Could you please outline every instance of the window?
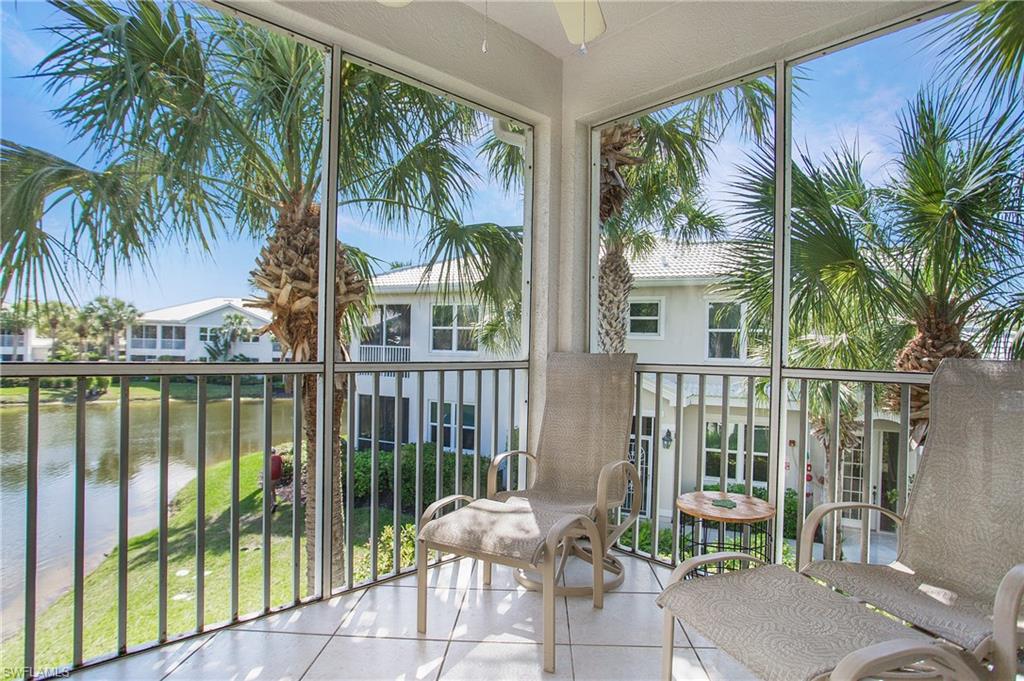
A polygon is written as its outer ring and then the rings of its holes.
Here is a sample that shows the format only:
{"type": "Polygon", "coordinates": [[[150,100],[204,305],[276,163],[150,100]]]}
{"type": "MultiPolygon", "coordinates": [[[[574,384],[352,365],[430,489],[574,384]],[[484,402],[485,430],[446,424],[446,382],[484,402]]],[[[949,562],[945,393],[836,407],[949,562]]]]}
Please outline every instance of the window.
{"type": "MultiPolygon", "coordinates": [[[[728,446],[729,457],[727,474],[730,482],[741,483],[745,482],[747,442],[745,424],[731,422],[728,446]]],[[[704,472],[706,484],[716,484],[720,479],[721,443],[721,424],[717,422],[705,422],[705,457],[704,472]]],[[[752,478],[754,486],[767,486],[769,466],[769,428],[765,425],[755,425],[754,430],[752,472],[752,478]]]]}
{"type": "MultiPolygon", "coordinates": [[[[637,464],[636,448],[635,418],[632,419],[629,454],[629,461],[636,465],[641,481],[645,488],[640,510],[641,516],[648,517],[652,486],[650,462],[651,454],[654,450],[655,445],[652,416],[642,416],[641,420],[640,459],[637,464]]],[[[628,512],[632,507],[634,495],[634,490],[631,482],[627,482],[627,488],[626,497],[623,509],[628,512]]]]}
{"type": "MultiPolygon", "coordinates": [[[[475,405],[469,404],[463,404],[462,421],[462,451],[474,451],[474,441],[476,429],[475,416],[475,405]]],[[[456,404],[452,402],[446,402],[444,406],[444,427],[442,447],[446,449],[454,449],[458,444],[455,437],[457,424],[453,422],[453,415],[456,411],[456,404]]],[[[438,403],[432,400],[429,405],[429,435],[432,441],[436,443],[442,439],[438,437],[437,409],[438,403]]]]}
{"type": "Polygon", "coordinates": [[[709,302],[707,309],[707,333],[708,337],[707,350],[709,359],[743,359],[745,354],[742,336],[742,307],[740,303],[732,302],[709,302]]]}
{"type": "MultiPolygon", "coordinates": [[[[721,471],[721,457],[722,445],[721,424],[717,422],[706,422],[705,427],[705,462],[704,473],[707,478],[720,479],[721,471]]],[[[728,442],[728,450],[729,454],[727,475],[730,480],[737,480],[739,440],[740,425],[734,422],[730,427],[730,432],[728,442]]]]}
{"type": "Polygon", "coordinates": [[[628,335],[632,337],[658,337],[662,336],[661,321],[661,299],[633,299],[629,301],[628,322],[628,335]]]}
{"type": "Polygon", "coordinates": [[[153,325],[136,325],[132,327],[132,334],[131,347],[139,349],[157,349],[157,326],[153,325]]]}
{"type": "Polygon", "coordinates": [[[200,327],[199,332],[199,340],[202,342],[214,342],[219,339],[220,329],[219,327],[200,327]]]}
{"type": "Polygon", "coordinates": [[[373,308],[363,329],[362,344],[378,346],[393,346],[410,347],[411,305],[378,305],[373,308]]]}
{"type": "Polygon", "coordinates": [[[432,310],[431,349],[435,351],[450,351],[473,352],[478,349],[476,327],[479,321],[479,308],[475,305],[434,305],[432,310]]]}
{"type": "Polygon", "coordinates": [[[185,345],[185,326],[161,326],[161,341],[160,345],[161,349],[184,349],[185,345]]]}
{"type": "MultiPolygon", "coordinates": [[[[396,405],[394,396],[378,396],[378,441],[381,451],[393,451],[395,446],[396,405]]],[[[358,450],[369,450],[372,446],[372,395],[359,394],[358,399],[358,435],[356,445],[358,450]]],[[[409,398],[402,398],[403,416],[401,427],[400,443],[409,443],[409,398]]]]}

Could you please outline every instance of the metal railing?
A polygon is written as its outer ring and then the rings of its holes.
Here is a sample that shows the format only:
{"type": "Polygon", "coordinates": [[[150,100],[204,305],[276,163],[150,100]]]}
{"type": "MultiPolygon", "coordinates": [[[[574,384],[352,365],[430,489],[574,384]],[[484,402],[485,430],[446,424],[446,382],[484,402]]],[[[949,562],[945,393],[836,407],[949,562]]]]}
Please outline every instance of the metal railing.
{"type": "MultiPolygon", "coordinates": [[[[70,668],[207,631],[325,596],[303,588],[303,513],[305,509],[303,463],[308,461],[304,431],[304,378],[323,376],[320,364],[154,363],[32,363],[4,368],[5,378],[23,379],[27,387],[25,431],[25,502],[23,667],[70,668]],[[74,411],[72,478],[73,535],[65,549],[71,565],[70,646],[67,659],[54,660],[52,650],[39,650],[50,630],[39,626],[39,564],[41,383],[53,378],[74,380],[70,404],[58,408],[74,411]],[[97,652],[91,625],[86,645],[88,609],[86,559],[86,495],[91,494],[89,468],[94,391],[89,390],[95,376],[111,376],[117,404],[107,406],[116,421],[116,531],[116,616],[108,650],[97,652]],[[133,377],[156,377],[157,392],[146,408],[155,408],[155,438],[156,516],[152,556],[133,553],[131,489],[139,440],[133,440],[133,377]],[[271,551],[283,528],[274,525],[275,496],[252,488],[255,464],[265,492],[271,488],[275,435],[283,413],[292,443],[291,522],[284,533],[290,542],[289,593],[271,587],[281,581],[271,551]],[[184,389],[195,405],[186,427],[194,444],[194,517],[184,519],[190,539],[182,544],[179,522],[172,529],[172,515],[191,505],[176,505],[171,493],[171,442],[181,437],[178,402],[184,389]],[[156,589],[151,638],[142,639],[129,609],[132,570],[154,569],[156,589]],[[194,612],[187,627],[182,627],[180,612],[172,619],[170,563],[180,564],[183,554],[194,568],[194,612]],[[209,575],[208,542],[212,524],[227,516],[228,575],[209,575]],[[229,489],[225,508],[211,506],[208,473],[214,459],[224,459],[229,489]],[[209,614],[213,580],[228,585],[227,619],[211,624],[209,614]],[[219,402],[218,414],[228,422],[227,451],[212,451],[212,404],[219,402]],[[260,436],[258,451],[243,451],[243,430],[260,436]],[[255,612],[245,613],[241,603],[259,603],[255,612]],[[262,556],[256,569],[255,554],[243,550],[243,542],[262,556]]],[[[412,571],[415,543],[403,525],[416,526],[429,500],[451,493],[482,495],[489,457],[526,441],[527,362],[483,362],[479,363],[409,363],[391,379],[381,381],[394,365],[368,362],[337,365],[336,376],[345,378],[347,424],[354,435],[362,418],[371,424],[369,452],[357,451],[354,437],[342,437],[340,476],[345,515],[342,569],[334,578],[334,594],[412,571]],[[386,460],[380,438],[386,400],[391,400],[394,433],[407,435],[386,460]],[[430,428],[431,404],[441,418],[450,404],[449,441],[444,442],[444,429],[430,428]],[[370,490],[358,489],[356,471],[366,464],[370,490]],[[368,416],[359,414],[361,394],[371,410],[368,416]],[[356,525],[359,517],[367,517],[366,532],[356,525]]],[[[525,462],[511,461],[503,476],[507,488],[517,488],[527,480],[525,462]]]]}
{"type": "MultiPolygon", "coordinates": [[[[785,559],[795,561],[795,539],[815,502],[838,501],[842,488],[841,448],[837,433],[848,439],[854,434],[863,444],[860,496],[870,501],[880,446],[875,435],[880,425],[897,434],[895,510],[902,514],[910,488],[910,460],[915,451],[911,436],[911,390],[919,391],[930,383],[930,374],[804,369],[785,369],[782,373],[786,398],[781,423],[771,423],[768,397],[770,375],[768,367],[689,365],[639,364],[634,391],[633,433],[649,439],[631,450],[648,459],[640,462],[642,491],[631,491],[634,498],[649,499],[649,519],[637,518],[633,530],[620,538],[617,548],[660,563],[675,565],[681,560],[680,514],[675,509],[675,497],[687,491],[705,489],[707,485],[761,495],[776,506],[778,520],[772,530],[781,544],[790,539],[790,548],[783,548],[785,559]],[[777,452],[757,444],[757,429],[779,429],[783,452],[777,452]],[[707,437],[709,427],[716,424],[722,443],[717,447],[718,470],[709,470],[707,437]],[[767,457],[767,479],[755,479],[755,462],[767,457]],[[804,475],[809,462],[820,474],[807,486],[804,475]],[[730,472],[730,454],[736,454],[735,473],[730,472]],[[729,445],[729,437],[735,427],[736,447],[729,445]]],[[[842,549],[840,519],[833,517],[826,521],[820,543],[824,557],[839,557],[842,549]]],[[[859,528],[859,558],[866,563],[871,553],[872,522],[876,512],[865,513],[859,528]]]]}

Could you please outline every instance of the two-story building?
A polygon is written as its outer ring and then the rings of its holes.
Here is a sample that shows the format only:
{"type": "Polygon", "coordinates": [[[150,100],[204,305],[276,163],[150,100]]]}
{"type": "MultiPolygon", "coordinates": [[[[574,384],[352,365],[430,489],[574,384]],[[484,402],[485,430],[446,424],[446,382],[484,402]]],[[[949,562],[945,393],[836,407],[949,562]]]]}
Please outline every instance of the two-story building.
{"type": "Polygon", "coordinates": [[[37,328],[33,326],[19,329],[0,327],[0,362],[16,362],[29,361],[38,362],[47,360],[54,342],[52,338],[39,335],[37,328]]]}
{"type": "Polygon", "coordinates": [[[228,350],[228,355],[241,355],[261,362],[280,361],[282,347],[268,334],[258,335],[253,332],[271,320],[265,311],[244,307],[240,298],[209,298],[202,300],[151,310],[143,313],[127,332],[127,355],[130,361],[205,361],[211,358],[208,346],[215,344],[228,315],[241,315],[249,325],[249,332],[240,334],[228,350]]]}
{"type": "MultiPolygon", "coordinates": [[[[661,239],[653,250],[631,263],[634,279],[627,320],[627,351],[637,353],[640,363],[756,366],[759,360],[749,353],[744,305],[717,290],[728,268],[730,242],[681,244],[661,239]]],[[[681,437],[683,489],[692,489],[696,485],[698,449],[703,446],[703,484],[718,484],[722,439],[727,441],[729,479],[741,483],[750,451],[754,485],[767,485],[769,441],[767,401],[758,389],[755,394],[752,432],[748,432],[748,380],[732,377],[729,386],[728,438],[722,437],[723,379],[706,376],[701,401],[701,382],[695,375],[683,376],[681,386],[673,374],[662,375],[658,432],[654,432],[656,379],[645,374],[641,399],[640,472],[648,481],[642,512],[650,516],[653,451],[658,455],[659,515],[667,521],[672,514],[675,443],[681,437]]],[[[422,265],[388,271],[374,279],[375,308],[361,338],[351,339],[353,359],[370,362],[412,362],[507,359],[479,347],[473,331],[482,314],[476,304],[438,299],[437,268],[426,275],[422,265]]],[[[490,372],[484,370],[478,397],[474,370],[445,372],[443,396],[437,374],[427,374],[422,405],[411,380],[403,388],[404,425],[398,439],[405,441],[423,418],[426,438],[436,442],[438,403],[444,399],[445,447],[455,448],[455,413],[460,379],[463,383],[463,449],[473,452],[477,409],[492,409],[493,380],[490,372]]],[[[820,499],[824,492],[818,481],[824,474],[825,448],[809,433],[807,439],[811,471],[800,470],[797,432],[800,426],[799,402],[794,394],[787,407],[785,468],[787,486],[820,499]]],[[[876,408],[873,424],[873,462],[875,501],[882,501],[893,484],[898,445],[898,416],[876,408]]],[[[395,436],[395,376],[385,376],[379,382],[379,440],[383,449],[392,447],[395,436]]],[[[372,384],[370,376],[357,377],[357,447],[370,447],[372,384]]],[[[861,448],[845,452],[842,467],[843,499],[858,500],[861,494],[860,467],[861,448]]],[[[508,383],[503,377],[496,426],[498,451],[509,448],[508,383]]],[[[486,417],[479,439],[482,456],[492,455],[491,419],[486,417]]],[[[525,392],[517,385],[516,425],[523,423],[525,392]]]]}

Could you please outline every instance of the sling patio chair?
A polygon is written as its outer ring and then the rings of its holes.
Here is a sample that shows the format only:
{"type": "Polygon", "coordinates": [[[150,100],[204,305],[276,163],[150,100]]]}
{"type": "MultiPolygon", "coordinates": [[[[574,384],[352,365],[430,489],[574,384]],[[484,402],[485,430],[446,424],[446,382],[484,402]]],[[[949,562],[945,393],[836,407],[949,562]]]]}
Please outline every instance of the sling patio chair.
{"type": "Polygon", "coordinates": [[[679,565],[657,602],[665,611],[663,675],[671,679],[671,651],[677,617],[766,679],[940,678],[1009,681],[1015,678],[1022,638],[1020,624],[1024,576],[1024,363],[945,359],[935,373],[930,388],[930,425],[922,458],[904,517],[877,505],[847,502],[823,505],[812,511],[802,529],[800,556],[810,558],[816,527],[828,513],[853,508],[876,510],[894,518],[901,529],[899,559],[890,566],[802,560],[800,574],[777,564],[698,578],[687,578],[705,565],[733,561],[740,568],[763,564],[747,554],[729,552],[694,557],[679,565]]]}
{"type": "Polygon", "coordinates": [[[633,504],[627,517],[618,524],[610,524],[609,515],[624,504],[628,478],[639,495],[640,479],[634,466],[628,460],[636,355],[619,355],[556,353],[549,357],[545,380],[546,392],[537,452],[511,451],[494,457],[488,470],[488,498],[476,500],[464,495],[452,495],[432,503],[423,514],[417,547],[418,631],[426,634],[427,558],[430,549],[481,559],[484,584],[490,584],[492,562],[510,566],[526,588],[541,590],[544,670],[555,671],[555,595],[592,595],[594,608],[602,608],[604,591],[620,585],[623,578],[623,565],[607,551],[638,516],[640,504],[633,504]],[[497,492],[497,473],[503,460],[521,454],[532,460],[533,483],[525,490],[497,492]],[[575,555],[593,564],[593,584],[587,587],[557,587],[569,557],[575,555]],[[440,510],[461,500],[470,504],[435,518],[440,510]],[[526,576],[527,569],[542,574],[539,582],[526,576]],[[614,575],[605,583],[605,570],[614,575]]]}

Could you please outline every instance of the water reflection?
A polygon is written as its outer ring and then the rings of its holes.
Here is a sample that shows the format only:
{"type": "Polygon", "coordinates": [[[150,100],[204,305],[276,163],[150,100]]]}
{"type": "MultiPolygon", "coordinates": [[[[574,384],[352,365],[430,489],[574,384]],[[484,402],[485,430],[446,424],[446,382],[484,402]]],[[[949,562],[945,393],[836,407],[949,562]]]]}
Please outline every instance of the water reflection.
{"type": "MultiPolygon", "coordinates": [[[[74,519],[75,407],[66,403],[40,406],[39,447],[38,600],[40,609],[71,585],[74,519]]],[[[0,409],[0,556],[0,574],[3,628],[0,634],[5,637],[21,627],[23,596],[27,407],[5,406],[0,409]]],[[[86,570],[92,569],[116,546],[119,462],[120,407],[117,402],[93,402],[86,409],[86,570]]],[[[132,401],[129,432],[129,535],[152,530],[157,524],[159,433],[159,401],[132,401]]],[[[169,488],[171,497],[195,476],[197,445],[197,403],[174,400],[169,407],[169,488]]],[[[230,459],[231,405],[227,399],[207,403],[207,465],[230,459]]],[[[241,453],[263,450],[263,402],[243,399],[240,417],[241,453]]],[[[274,445],[292,441],[292,404],[289,396],[274,399],[272,420],[274,445]]],[[[220,510],[210,509],[211,516],[220,510]]]]}

